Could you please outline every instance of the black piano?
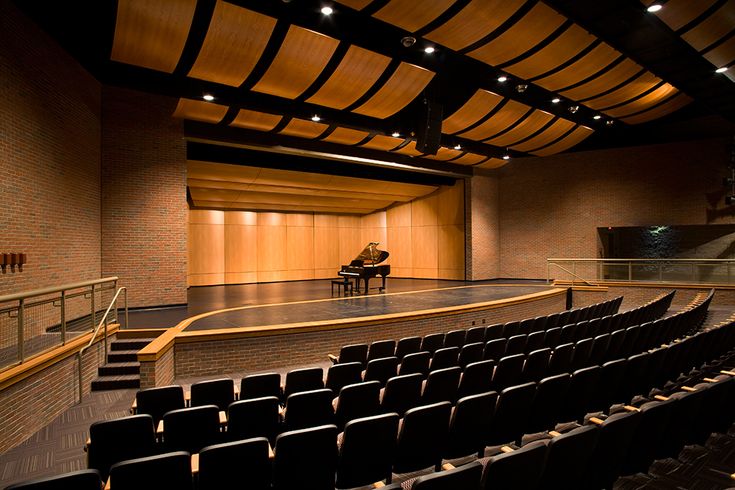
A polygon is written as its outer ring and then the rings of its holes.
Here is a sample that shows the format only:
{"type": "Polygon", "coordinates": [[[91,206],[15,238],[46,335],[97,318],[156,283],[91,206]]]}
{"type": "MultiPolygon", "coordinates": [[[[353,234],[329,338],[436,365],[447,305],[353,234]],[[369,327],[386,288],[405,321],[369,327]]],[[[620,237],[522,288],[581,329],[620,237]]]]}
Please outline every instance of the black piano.
{"type": "Polygon", "coordinates": [[[377,265],[386,260],[389,255],[388,252],[376,249],[378,242],[370,242],[363,250],[349,265],[342,265],[338,274],[347,280],[351,278],[355,280],[356,284],[356,292],[360,293],[360,280],[364,280],[365,286],[364,291],[367,295],[368,289],[369,279],[380,275],[382,278],[382,285],[378,288],[381,293],[385,290],[386,278],[390,273],[390,264],[377,265]]]}

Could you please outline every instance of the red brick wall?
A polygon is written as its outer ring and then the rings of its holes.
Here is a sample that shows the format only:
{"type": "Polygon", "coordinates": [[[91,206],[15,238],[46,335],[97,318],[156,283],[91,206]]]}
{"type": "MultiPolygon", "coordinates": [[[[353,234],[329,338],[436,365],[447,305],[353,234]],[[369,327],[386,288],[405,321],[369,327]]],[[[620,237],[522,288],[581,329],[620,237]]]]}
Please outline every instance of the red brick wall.
{"type": "Polygon", "coordinates": [[[26,252],[28,262],[22,272],[0,274],[0,294],[16,292],[100,277],[100,84],[53,41],[8,2],[0,2],[0,252],[26,252]]]}
{"type": "Polygon", "coordinates": [[[596,227],[706,224],[712,195],[720,200],[716,205],[721,215],[713,223],[732,223],[734,211],[724,209],[722,178],[726,176],[730,142],[726,138],[701,141],[576,153],[540,158],[517,159],[500,170],[500,277],[546,278],[546,258],[598,257],[601,249],[596,227]]]}
{"type": "Polygon", "coordinates": [[[472,177],[466,185],[469,190],[466,194],[468,197],[465,205],[466,213],[466,223],[465,227],[467,235],[466,243],[467,247],[466,255],[468,264],[468,272],[467,276],[469,280],[478,280],[491,279],[499,277],[500,234],[499,223],[499,184],[497,176],[484,176],[478,168],[478,174],[472,177]]]}
{"type": "Polygon", "coordinates": [[[149,306],[186,303],[187,242],[186,156],[182,122],[171,117],[177,101],[128,90],[106,87],[103,90],[102,172],[102,274],[120,276],[122,285],[128,286],[129,306],[149,306]]]}

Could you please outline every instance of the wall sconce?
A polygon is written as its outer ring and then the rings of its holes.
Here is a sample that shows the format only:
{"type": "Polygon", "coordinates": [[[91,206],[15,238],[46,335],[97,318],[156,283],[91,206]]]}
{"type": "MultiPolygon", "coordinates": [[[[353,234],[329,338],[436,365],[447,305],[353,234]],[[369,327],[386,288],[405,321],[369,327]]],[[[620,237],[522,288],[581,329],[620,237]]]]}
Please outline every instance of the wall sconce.
{"type": "Polygon", "coordinates": [[[7,268],[9,267],[11,272],[15,272],[15,267],[18,266],[18,272],[23,272],[23,266],[27,261],[27,255],[24,253],[13,252],[9,253],[0,253],[0,268],[2,271],[2,273],[7,273],[7,268]]]}

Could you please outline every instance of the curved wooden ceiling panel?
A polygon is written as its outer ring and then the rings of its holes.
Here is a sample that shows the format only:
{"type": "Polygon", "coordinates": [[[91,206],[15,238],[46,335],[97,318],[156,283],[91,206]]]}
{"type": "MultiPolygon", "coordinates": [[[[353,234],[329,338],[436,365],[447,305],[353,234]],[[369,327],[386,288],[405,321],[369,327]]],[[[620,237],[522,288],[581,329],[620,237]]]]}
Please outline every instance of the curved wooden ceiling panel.
{"type": "Polygon", "coordinates": [[[296,98],[308,88],[319,75],[332,56],[340,42],[328,36],[306,29],[292,25],[289,30],[278,52],[268,69],[252,90],[290,99],[296,98]]]}
{"type": "Polygon", "coordinates": [[[488,91],[480,89],[459,109],[450,116],[443,120],[442,127],[442,132],[449,134],[453,134],[465,129],[474,124],[485,116],[499,104],[503,99],[503,97],[488,91]]]}
{"type": "Polygon", "coordinates": [[[506,104],[494,115],[479,125],[467,131],[458,133],[460,136],[477,141],[484,140],[494,136],[506,129],[515,123],[527,113],[531,108],[524,104],[509,99],[506,104]]]}
{"type": "Polygon", "coordinates": [[[280,131],[280,134],[312,139],[317,137],[326,131],[328,125],[322,123],[294,118],[280,131]]]}
{"type": "Polygon", "coordinates": [[[174,113],[173,117],[212,123],[218,123],[225,117],[229,107],[209,102],[180,98],[174,113]]]}
{"type": "Polygon", "coordinates": [[[352,111],[360,114],[383,119],[396,113],[410,103],[428,84],[435,74],[428,70],[402,61],[394,73],[378,91],[367,101],[352,111]]]}
{"type": "Polygon", "coordinates": [[[534,151],[529,152],[538,156],[545,156],[561,152],[574,146],[590,136],[594,131],[590,128],[583,126],[579,126],[561,139],[552,144],[534,151]]]}
{"type": "Polygon", "coordinates": [[[544,131],[528,140],[518,144],[509,146],[510,149],[518,151],[527,152],[531,150],[541,148],[555,141],[573,129],[576,124],[571,121],[559,118],[544,131]]]}
{"type": "Polygon", "coordinates": [[[500,147],[505,147],[524,140],[540,130],[554,118],[554,116],[544,111],[539,110],[535,110],[530,115],[510,130],[499,136],[485,141],[489,144],[500,147]]]}
{"type": "Polygon", "coordinates": [[[679,92],[676,88],[666,83],[656,89],[645,95],[635,100],[616,108],[604,111],[608,115],[612,117],[621,118],[638,113],[654,106],[673,96],[679,92]]]}
{"type": "Polygon", "coordinates": [[[405,139],[382,135],[375,135],[371,140],[360,146],[367,148],[385,150],[391,150],[395,148],[401,144],[405,139]]]}
{"type": "Polygon", "coordinates": [[[196,6],[196,0],[183,0],[164,2],[151,2],[147,0],[118,0],[117,5],[117,15],[111,56],[111,60],[169,73],[174,71],[180,58],[188,36],[196,6]]]}
{"type": "Polygon", "coordinates": [[[593,109],[604,111],[611,109],[630,100],[640,96],[654,87],[662,81],[650,72],[643,72],[641,75],[632,80],[611,92],[595,98],[589,99],[584,102],[587,106],[593,109]]]}
{"type": "Polygon", "coordinates": [[[537,3],[529,12],[510,28],[491,41],[467,54],[472,57],[493,66],[500,65],[517,57],[535,47],[542,42],[565,22],[565,19],[543,3],[537,3]]]}
{"type": "Polygon", "coordinates": [[[352,8],[356,10],[361,10],[374,1],[372,0],[336,0],[341,4],[345,5],[352,8]]]}
{"type": "Polygon", "coordinates": [[[263,131],[269,131],[275,128],[277,124],[281,121],[282,116],[243,109],[241,109],[235,118],[230,124],[232,126],[263,131]]]}
{"type": "Polygon", "coordinates": [[[623,83],[642,71],[641,67],[629,59],[626,59],[597,76],[582,84],[566,90],[559,90],[560,94],[573,100],[579,101],[599,96],[611,88],[623,83]]]}
{"type": "Polygon", "coordinates": [[[525,0],[473,0],[459,12],[445,23],[429,33],[425,37],[430,40],[458,51],[463,49],[479,41],[491,33],[506,21],[523,6],[525,0]]]}
{"type": "Polygon", "coordinates": [[[343,109],[351,105],[367,92],[378,79],[388,66],[391,60],[387,57],[356,46],[350,46],[343,59],[330,77],[314,95],[307,100],[307,102],[337,109],[343,109]]]}
{"type": "Polygon", "coordinates": [[[364,131],[360,131],[347,128],[338,127],[333,132],[323,139],[323,141],[334,143],[337,143],[349,145],[353,145],[365,139],[370,134],[364,131]]]}
{"type": "Polygon", "coordinates": [[[503,166],[510,162],[507,160],[496,158],[489,158],[491,159],[481,164],[477,165],[478,168],[495,169],[503,166]]]}
{"type": "Polygon", "coordinates": [[[735,35],[728,40],[703,54],[704,58],[711,62],[716,67],[726,66],[735,59],[735,35]]]}
{"type": "Polygon", "coordinates": [[[597,73],[612,63],[622,55],[617,51],[606,44],[602,43],[594,48],[583,57],[561,70],[533,81],[537,84],[551,91],[557,91],[563,88],[571,86],[580,82],[597,73]]]}
{"type": "MultiPolygon", "coordinates": [[[[673,30],[678,30],[698,17],[713,5],[717,0],[668,0],[665,5],[666,8],[660,10],[654,14],[665,22],[673,30]]],[[[643,5],[650,6],[655,0],[642,0],[643,5]]]]}
{"type": "Polygon", "coordinates": [[[735,29],[735,2],[728,2],[722,7],[718,9],[700,23],[687,32],[682,34],[682,38],[699,51],[703,50],[707,47],[728,35],[735,29]]]}
{"type": "Polygon", "coordinates": [[[456,0],[436,0],[429,2],[425,1],[421,3],[421,9],[416,9],[417,5],[416,0],[391,0],[389,3],[372,15],[379,19],[402,28],[410,32],[415,32],[423,27],[435,19],[455,3],[456,0]]]}
{"type": "Polygon", "coordinates": [[[453,160],[452,159],[452,163],[463,165],[475,165],[488,160],[488,156],[471,153],[466,153],[460,157],[453,160]]]}
{"type": "Polygon", "coordinates": [[[669,99],[657,106],[643,112],[631,115],[632,116],[622,117],[621,120],[629,124],[638,124],[650,121],[671,113],[689,104],[693,100],[682,92],[678,92],[669,99]]]}
{"type": "Polygon", "coordinates": [[[426,155],[425,158],[427,158],[444,161],[453,159],[462,154],[462,150],[458,150],[444,147],[440,147],[436,155],[426,155]]]}
{"type": "Polygon", "coordinates": [[[416,141],[412,141],[399,149],[395,150],[395,152],[411,156],[418,156],[424,154],[416,149],[416,141]]]}
{"type": "Polygon", "coordinates": [[[563,64],[591,45],[595,41],[594,37],[576,25],[572,25],[558,37],[534,54],[516,63],[505,68],[509,73],[525,79],[529,79],[543,74],[563,64]]]}
{"type": "Polygon", "coordinates": [[[218,0],[214,10],[207,34],[195,63],[189,73],[191,77],[237,87],[243,83],[254,67],[266,46],[276,23],[276,19],[256,13],[223,1],[218,0]]]}

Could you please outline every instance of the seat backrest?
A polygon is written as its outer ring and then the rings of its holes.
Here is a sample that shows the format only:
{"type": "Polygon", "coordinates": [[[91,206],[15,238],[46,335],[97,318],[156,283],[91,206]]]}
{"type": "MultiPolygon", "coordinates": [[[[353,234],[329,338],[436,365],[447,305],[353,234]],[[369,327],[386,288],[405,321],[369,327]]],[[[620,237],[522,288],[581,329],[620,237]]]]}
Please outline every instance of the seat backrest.
{"type": "Polygon", "coordinates": [[[465,345],[479,342],[484,345],[485,341],[485,336],[486,326],[476,326],[468,329],[466,334],[465,341],[465,345]]]}
{"type": "Polygon", "coordinates": [[[568,343],[556,346],[553,350],[551,358],[549,362],[549,373],[550,375],[563,373],[572,371],[571,365],[574,347],[574,344],[568,343]]]}
{"type": "Polygon", "coordinates": [[[492,340],[503,338],[503,330],[504,324],[499,323],[497,324],[490,325],[485,328],[484,342],[486,343],[492,340]]]}
{"type": "Polygon", "coordinates": [[[501,358],[498,363],[495,369],[492,382],[493,388],[497,390],[516,385],[520,382],[525,358],[525,354],[516,354],[501,358]]]}
{"type": "Polygon", "coordinates": [[[289,431],[310,427],[325,425],[330,425],[334,423],[334,412],[332,401],[334,396],[331,390],[327,389],[314,390],[294,393],[287,398],[285,410],[284,421],[285,429],[289,431]]]}
{"type": "Polygon", "coordinates": [[[490,340],[485,345],[483,357],[486,361],[491,359],[497,361],[501,358],[505,356],[507,341],[507,339],[503,338],[498,339],[490,340]]]}
{"type": "Polygon", "coordinates": [[[468,364],[464,369],[461,377],[458,392],[458,399],[470,395],[491,391],[492,387],[492,376],[495,363],[492,359],[475,362],[468,364]]]}
{"type": "Polygon", "coordinates": [[[610,340],[608,346],[606,357],[607,360],[611,360],[615,359],[620,358],[619,354],[622,350],[622,345],[625,339],[626,332],[623,328],[618,330],[615,330],[610,333],[610,340]]]}
{"type": "Polygon", "coordinates": [[[271,482],[271,462],[269,456],[269,441],[265,438],[253,438],[214,445],[204,448],[199,452],[198,490],[218,490],[228,488],[236,488],[242,486],[244,481],[247,481],[247,488],[255,490],[269,490],[271,482]]]}
{"type": "Polygon", "coordinates": [[[136,393],[136,414],[148,414],[152,416],[156,425],[162,419],[164,414],[169,411],[185,407],[184,391],[182,386],[178,385],[155,387],[141,390],[136,393]]]}
{"type": "Polygon", "coordinates": [[[454,330],[447,332],[444,341],[444,347],[455,347],[460,348],[464,345],[466,337],[467,331],[463,329],[459,330],[454,330]]]}
{"type": "Polygon", "coordinates": [[[520,321],[511,321],[513,322],[508,322],[504,324],[503,329],[503,337],[508,338],[520,334],[520,321]]]}
{"type": "Polygon", "coordinates": [[[338,360],[339,363],[360,362],[363,366],[366,362],[368,350],[368,345],[363,343],[364,344],[350,344],[341,347],[338,360]]]}
{"type": "Polygon", "coordinates": [[[432,474],[422,476],[415,480],[410,490],[479,490],[482,473],[482,465],[476,461],[452,469],[432,474]]]}
{"type": "Polygon", "coordinates": [[[531,333],[536,332],[544,332],[547,328],[548,316],[539,316],[534,319],[534,323],[531,327],[531,333]]]}
{"type": "Polygon", "coordinates": [[[432,357],[430,365],[430,371],[433,371],[458,365],[459,347],[444,347],[435,351],[432,357]]]}
{"type": "Polygon", "coordinates": [[[544,337],[544,346],[554,349],[558,345],[560,344],[561,328],[559,327],[555,327],[546,330],[544,337]]]}
{"type": "Polygon", "coordinates": [[[548,373],[549,362],[551,355],[551,348],[543,348],[530,352],[527,356],[524,363],[522,375],[523,382],[538,381],[548,373]]]}
{"type": "Polygon", "coordinates": [[[463,370],[469,363],[478,362],[483,360],[484,343],[480,342],[468,343],[464,345],[460,351],[458,358],[458,364],[463,370]]]}
{"type": "Polygon", "coordinates": [[[156,449],[154,421],[150,414],[139,414],[112,420],[95,422],[90,425],[89,432],[90,442],[87,449],[87,468],[98,470],[102,479],[106,479],[111,466],[120,461],[148,456],[154,454],[156,449]]]}
{"type": "Polygon", "coordinates": [[[335,475],[337,460],[337,427],[333,425],[325,425],[304,429],[284,432],[277,437],[274,453],[274,490],[291,490],[307,486],[311,489],[320,490],[324,489],[331,490],[335,488],[335,475]]]}
{"type": "Polygon", "coordinates": [[[280,420],[279,409],[279,399],[273,396],[241,400],[232,403],[228,408],[227,440],[233,441],[258,437],[265,437],[273,444],[278,433],[280,420]]]}
{"type": "Polygon", "coordinates": [[[315,390],[324,388],[323,376],[324,374],[322,368],[317,367],[290,370],[286,375],[283,395],[286,400],[291,394],[299,392],[315,390]]]}
{"type": "Polygon", "coordinates": [[[339,428],[343,428],[347,422],[354,419],[376,415],[380,412],[380,391],[381,387],[379,381],[368,381],[345,386],[340,390],[336,408],[336,424],[339,428]]]}
{"type": "Polygon", "coordinates": [[[173,488],[185,490],[191,490],[193,486],[190,453],[183,451],[177,451],[119,462],[112,466],[110,470],[110,488],[117,490],[139,490],[143,488],[173,488]]]}
{"type": "Polygon", "coordinates": [[[544,331],[531,332],[527,337],[525,348],[525,352],[528,353],[545,347],[544,342],[546,332],[544,331]]]}
{"type": "Polygon", "coordinates": [[[392,470],[397,473],[403,473],[431,467],[438,469],[446,446],[451,408],[451,402],[441,402],[436,404],[421,406],[408,410],[403,419],[398,438],[398,447],[392,470]]]}
{"type": "Polygon", "coordinates": [[[388,357],[392,357],[395,355],[396,341],[391,339],[389,340],[383,340],[372,342],[369,347],[367,359],[368,362],[374,359],[384,358],[388,357]]]}
{"type": "MultiPolygon", "coordinates": [[[[633,396],[646,394],[652,387],[646,386],[647,378],[644,374],[647,372],[650,354],[647,352],[631,356],[627,360],[624,382],[625,394],[626,398],[632,398],[633,396]]],[[[658,366],[653,366],[653,368],[658,368],[658,366]]]]}
{"type": "Polygon", "coordinates": [[[421,345],[421,351],[426,351],[432,354],[437,350],[444,346],[444,333],[433,333],[435,334],[430,334],[423,337],[421,345]]]}
{"type": "Polygon", "coordinates": [[[635,412],[624,412],[611,415],[599,426],[600,432],[590,464],[585,474],[584,479],[589,488],[611,488],[613,484],[619,475],[631,441],[640,422],[639,413],[635,412]]]}
{"type": "Polygon", "coordinates": [[[30,479],[7,486],[4,490],[67,490],[71,489],[78,490],[100,490],[102,483],[99,471],[92,469],[85,469],[48,477],[30,479]]]}
{"type": "Polygon", "coordinates": [[[511,355],[519,354],[525,352],[525,348],[527,341],[527,334],[520,334],[509,337],[506,347],[506,356],[511,355]]]}
{"type": "Polygon", "coordinates": [[[587,425],[572,430],[559,436],[552,438],[548,445],[547,458],[538,488],[582,488],[581,482],[584,472],[592,457],[600,429],[593,425],[587,425]]]}
{"type": "Polygon", "coordinates": [[[395,412],[402,416],[408,410],[420,405],[421,399],[423,376],[417,373],[405,375],[400,375],[389,379],[382,394],[381,405],[381,410],[386,413],[395,412]]]}
{"type": "Polygon", "coordinates": [[[395,351],[395,356],[401,361],[406,355],[421,351],[420,350],[421,342],[421,337],[415,336],[402,338],[398,341],[395,351]]]}
{"type": "Polygon", "coordinates": [[[347,385],[358,383],[362,381],[362,371],[363,365],[359,362],[350,362],[348,363],[342,363],[330,366],[327,371],[325,387],[332,390],[335,395],[339,393],[342,388],[347,385]]]}
{"type": "Polygon", "coordinates": [[[577,328],[576,324],[568,324],[561,327],[560,337],[559,342],[564,343],[574,343],[576,336],[576,330],[577,328]]]}
{"type": "Polygon", "coordinates": [[[591,366],[573,372],[564,406],[560,415],[563,421],[581,420],[584,415],[589,411],[589,406],[596,396],[596,390],[605,388],[598,385],[599,377],[601,369],[599,366],[591,366]]]}
{"type": "Polygon", "coordinates": [[[461,373],[461,369],[457,366],[432,371],[429,375],[422,393],[422,404],[429,404],[444,401],[455,402],[461,373]]]}
{"type": "Polygon", "coordinates": [[[408,354],[402,359],[398,375],[405,375],[417,373],[421,374],[422,376],[426,376],[429,371],[429,367],[431,359],[431,354],[427,350],[414,353],[408,354]]]}
{"type": "Polygon", "coordinates": [[[572,370],[580,369],[587,366],[590,357],[593,341],[593,339],[587,338],[577,341],[575,345],[572,362],[572,370]]]}
{"type": "Polygon", "coordinates": [[[205,405],[196,407],[174,410],[166,413],[163,420],[164,424],[163,440],[166,451],[186,451],[190,453],[195,453],[206,446],[222,442],[222,435],[220,431],[219,414],[219,408],[215,405],[205,405]]]}
{"type": "Polygon", "coordinates": [[[240,400],[265,397],[274,396],[280,399],[282,395],[281,388],[281,377],[279,373],[268,373],[249,375],[242,378],[240,385],[240,400]]]}
{"type": "Polygon", "coordinates": [[[527,335],[531,333],[531,329],[534,323],[535,323],[535,319],[531,318],[521,320],[519,324],[519,334],[527,335]]]}
{"type": "Polygon", "coordinates": [[[592,401],[591,410],[604,410],[614,403],[622,403],[626,401],[623,389],[624,378],[625,374],[627,361],[624,359],[617,359],[602,364],[600,372],[600,387],[592,401]]]}
{"type": "Polygon", "coordinates": [[[525,433],[529,415],[536,390],[536,383],[527,383],[522,385],[512,386],[500,392],[494,417],[492,419],[485,441],[487,445],[505,444],[517,441],[525,433]]]}
{"type": "Polygon", "coordinates": [[[213,404],[217,406],[220,410],[226,411],[229,404],[234,401],[234,381],[230,378],[221,378],[221,379],[202,381],[191,384],[191,396],[190,405],[193,407],[213,404]]]}
{"type": "Polygon", "coordinates": [[[597,364],[602,365],[606,360],[607,350],[609,345],[610,339],[610,334],[602,334],[594,337],[592,347],[589,358],[591,364],[597,364]]]}
{"type": "Polygon", "coordinates": [[[498,396],[497,392],[489,392],[469,396],[459,399],[451,415],[447,447],[443,457],[447,460],[476,454],[480,457],[484,451],[484,439],[495,411],[498,396]]]}
{"type": "Polygon", "coordinates": [[[571,375],[567,373],[563,373],[541,379],[537,384],[537,388],[531,409],[527,428],[529,433],[533,433],[552,429],[559,418],[567,392],[570,383],[571,375]]]}
{"type": "Polygon", "coordinates": [[[547,452],[547,444],[543,441],[535,441],[511,452],[498,454],[487,459],[482,478],[483,483],[481,488],[488,490],[505,488],[532,489],[536,488],[537,484],[545,465],[547,452]]]}
{"type": "Polygon", "coordinates": [[[661,446],[659,442],[665,440],[665,434],[668,428],[677,429],[669,426],[673,405],[677,402],[676,398],[662,401],[656,400],[645,403],[639,407],[640,422],[629,446],[623,466],[623,474],[633,474],[639,472],[646,472],[655,459],[662,457],[667,453],[660,451],[661,446]]]}
{"type": "Polygon", "coordinates": [[[391,476],[392,463],[396,453],[399,418],[398,413],[387,413],[379,415],[351,420],[345,427],[339,452],[336,481],[337,488],[349,488],[365,486],[379,481],[388,480],[391,476]]]}
{"type": "Polygon", "coordinates": [[[378,381],[382,387],[386,385],[388,379],[397,375],[398,369],[398,359],[394,356],[375,359],[369,361],[363,377],[364,381],[378,381]]]}
{"type": "Polygon", "coordinates": [[[558,313],[553,313],[547,316],[546,328],[547,330],[552,328],[559,327],[561,326],[559,325],[558,325],[560,313],[556,312],[558,313]]]}

